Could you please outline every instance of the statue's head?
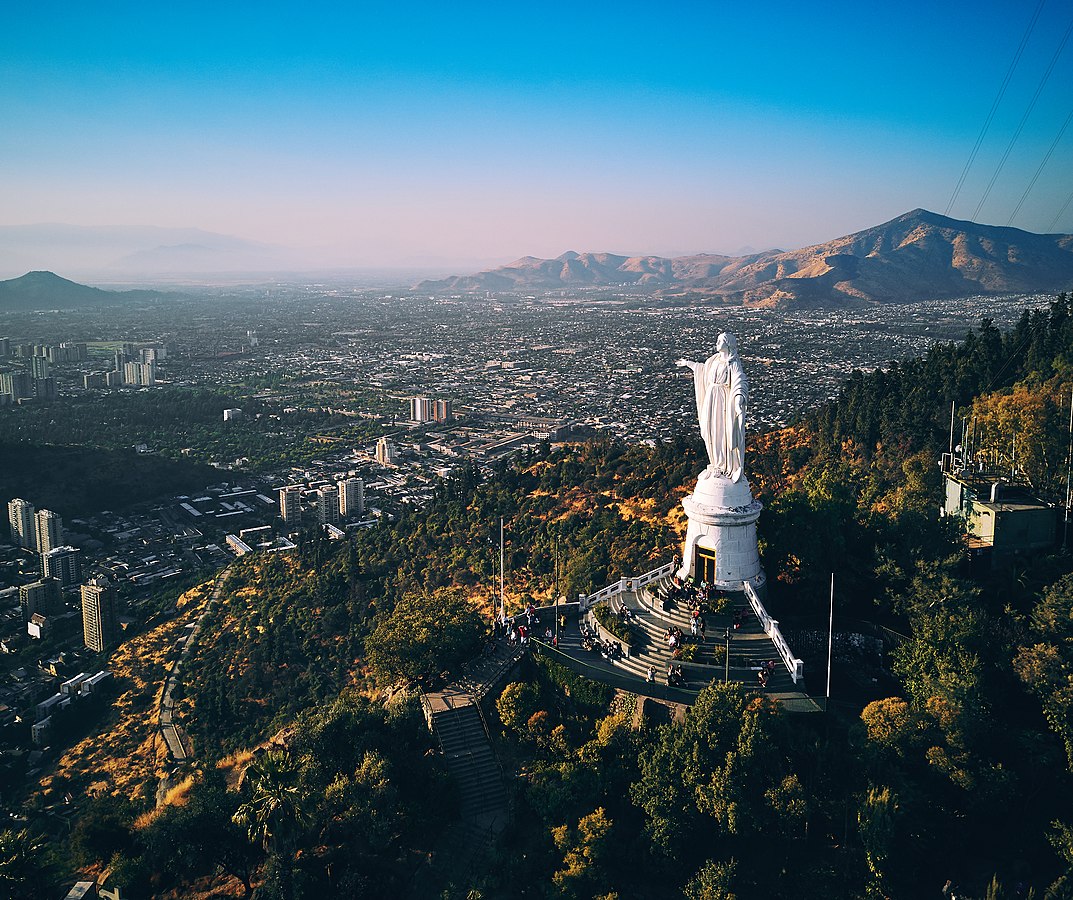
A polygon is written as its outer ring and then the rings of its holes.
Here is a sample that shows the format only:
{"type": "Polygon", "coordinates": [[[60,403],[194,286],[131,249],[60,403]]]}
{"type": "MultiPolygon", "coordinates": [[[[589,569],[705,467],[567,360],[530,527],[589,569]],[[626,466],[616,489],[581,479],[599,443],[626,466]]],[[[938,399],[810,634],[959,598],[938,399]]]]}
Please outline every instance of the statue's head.
{"type": "Polygon", "coordinates": [[[731,357],[737,356],[738,350],[736,338],[732,333],[723,332],[718,336],[716,350],[719,351],[725,351],[731,357]]]}

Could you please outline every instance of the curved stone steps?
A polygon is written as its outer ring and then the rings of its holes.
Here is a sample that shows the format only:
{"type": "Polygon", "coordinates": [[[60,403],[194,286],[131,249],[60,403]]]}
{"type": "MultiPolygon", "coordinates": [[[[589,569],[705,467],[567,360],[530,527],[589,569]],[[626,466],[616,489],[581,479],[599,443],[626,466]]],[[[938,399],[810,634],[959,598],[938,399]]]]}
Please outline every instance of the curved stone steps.
{"type": "MultiPolygon", "coordinates": [[[[610,663],[597,653],[583,650],[580,631],[560,636],[559,649],[610,665],[613,669],[645,680],[649,666],[654,668],[657,682],[665,684],[667,667],[674,661],[664,639],[666,627],[652,621],[643,610],[629,601],[633,594],[626,597],[615,598],[635,611],[637,623],[645,630],[647,641],[631,653],[610,663]]],[[[752,665],[754,660],[778,659],[775,648],[765,634],[759,629],[759,624],[753,615],[754,628],[749,632],[745,626],[732,639],[729,675],[731,679],[761,691],[756,679],[758,667],[752,665]]],[[[713,680],[722,681],[726,674],[724,662],[714,662],[709,652],[708,659],[703,657],[693,662],[680,661],[684,675],[691,688],[703,686],[713,680]]],[[[798,692],[797,688],[780,662],[769,679],[765,692],[798,692]]],[[[706,647],[711,648],[716,642],[709,628],[706,647]]],[[[595,617],[589,621],[595,627],[595,617]]]]}
{"type": "MultiPolygon", "coordinates": [[[[753,662],[773,659],[777,661],[776,673],[784,668],[768,636],[762,631],[753,611],[750,607],[745,622],[739,630],[732,632],[730,651],[730,672],[738,680],[755,677],[746,673],[755,673],[758,668],[753,662]]],[[[724,634],[732,619],[728,616],[705,616],[707,621],[714,619],[723,620],[718,628],[708,627],[703,641],[694,641],[690,633],[687,613],[683,630],[685,643],[697,643],[699,650],[690,665],[715,667],[721,680],[724,673],[724,663],[721,656],[716,660],[715,653],[724,646],[724,634]]],[[[654,620],[649,608],[640,603],[630,603],[630,597],[615,597],[619,607],[624,605],[634,613],[633,621],[643,630],[646,643],[645,649],[652,649],[654,645],[662,648],[669,660],[670,654],[666,644],[666,631],[668,626],[665,620],[654,620]]]]}

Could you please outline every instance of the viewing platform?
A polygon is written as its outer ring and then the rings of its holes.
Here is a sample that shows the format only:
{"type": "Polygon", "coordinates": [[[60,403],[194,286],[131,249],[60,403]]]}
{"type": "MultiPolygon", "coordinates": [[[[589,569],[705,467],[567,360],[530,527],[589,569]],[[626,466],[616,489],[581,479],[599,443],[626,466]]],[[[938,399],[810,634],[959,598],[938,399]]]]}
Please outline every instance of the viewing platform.
{"type": "Polygon", "coordinates": [[[806,692],[801,663],[795,659],[757,597],[744,592],[732,593],[729,613],[704,612],[705,636],[691,637],[690,610],[670,599],[673,567],[668,565],[635,579],[624,579],[578,602],[559,606],[559,614],[566,617],[566,628],[559,628],[557,648],[542,637],[548,625],[554,625],[554,606],[537,610],[540,624],[531,630],[533,647],[586,677],[638,695],[691,705],[699,692],[711,682],[733,681],[778,700],[790,711],[815,712],[821,708],[806,692]],[[626,609],[634,639],[628,643],[609,632],[597,620],[593,610],[602,603],[619,618],[626,609]],[[597,633],[601,639],[622,644],[623,653],[611,659],[597,647],[586,649],[582,625],[597,633]],[[683,632],[683,647],[695,647],[692,660],[676,659],[668,645],[667,631],[675,626],[683,632]],[[668,666],[680,665],[684,684],[668,684],[668,666]],[[775,665],[762,686],[757,675],[773,661],[775,665]],[[725,658],[728,628],[729,632],[729,667],[725,658]],[[741,611],[739,628],[734,628],[735,612],[741,611]],[[655,680],[647,679],[651,667],[655,680]]]}

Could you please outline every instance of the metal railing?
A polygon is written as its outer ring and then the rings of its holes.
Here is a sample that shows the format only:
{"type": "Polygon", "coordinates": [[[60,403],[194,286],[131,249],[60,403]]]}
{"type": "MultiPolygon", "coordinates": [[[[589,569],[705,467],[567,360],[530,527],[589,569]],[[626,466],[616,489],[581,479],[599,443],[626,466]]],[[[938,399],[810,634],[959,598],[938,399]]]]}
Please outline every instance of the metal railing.
{"type": "Polygon", "coordinates": [[[586,611],[594,604],[608,599],[619,594],[641,590],[649,584],[665,577],[675,571],[675,563],[671,562],[663,565],[640,576],[632,578],[622,578],[617,581],[590,595],[579,594],[579,601],[581,610],[586,611]]]}
{"type": "Polygon", "coordinates": [[[795,657],[778,627],[778,621],[770,617],[751,583],[745,581],[744,586],[744,592],[765,633],[774,644],[782,659],[794,683],[797,684],[803,677],[803,661],[795,657]]]}

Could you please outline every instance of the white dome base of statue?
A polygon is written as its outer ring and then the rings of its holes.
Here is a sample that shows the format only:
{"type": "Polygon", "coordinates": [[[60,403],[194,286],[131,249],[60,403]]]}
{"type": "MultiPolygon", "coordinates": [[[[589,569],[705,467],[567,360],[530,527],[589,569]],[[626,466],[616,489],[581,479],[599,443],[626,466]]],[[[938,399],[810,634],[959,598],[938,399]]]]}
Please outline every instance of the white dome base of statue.
{"type": "Polygon", "coordinates": [[[710,466],[699,477],[695,490],[682,501],[689,523],[683,551],[682,565],[677,574],[681,578],[693,577],[697,582],[704,581],[722,590],[741,591],[748,581],[761,594],[767,579],[760,565],[756,533],[756,523],[763,505],[752,497],[750,485],[742,475],[737,482],[724,475],[712,473],[710,466]]]}

